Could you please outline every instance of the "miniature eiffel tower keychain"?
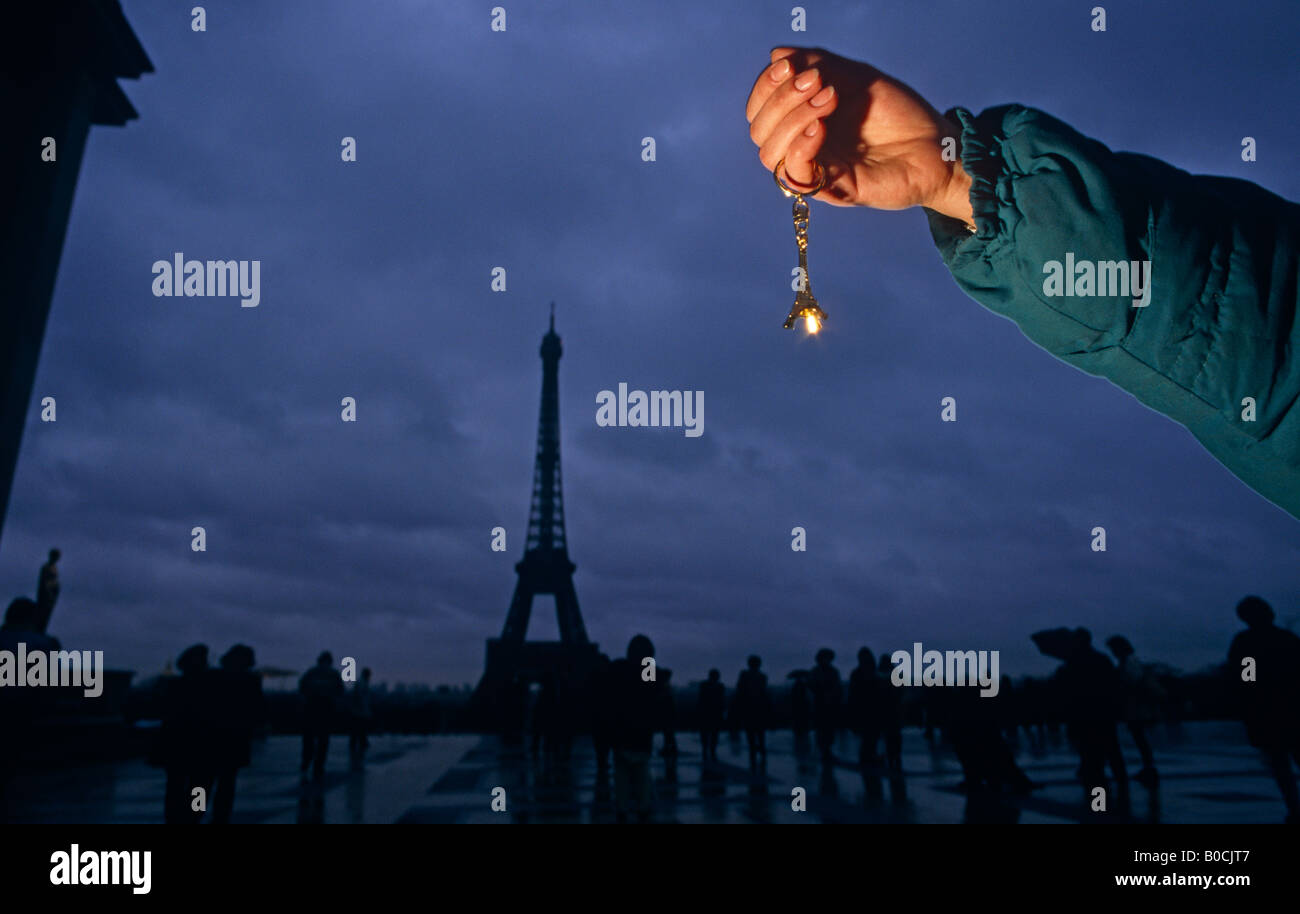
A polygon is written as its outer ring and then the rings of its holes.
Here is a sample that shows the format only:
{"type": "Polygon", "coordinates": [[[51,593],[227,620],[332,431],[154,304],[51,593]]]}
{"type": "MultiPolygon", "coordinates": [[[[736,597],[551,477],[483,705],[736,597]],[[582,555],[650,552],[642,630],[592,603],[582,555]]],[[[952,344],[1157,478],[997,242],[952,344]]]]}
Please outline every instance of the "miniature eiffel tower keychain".
{"type": "Polygon", "coordinates": [[[789,187],[782,179],[780,173],[784,165],[784,157],[773,171],[774,179],[784,195],[794,199],[792,208],[800,271],[800,286],[793,305],[783,325],[785,329],[792,329],[798,319],[803,318],[808,332],[815,335],[828,318],[812,294],[806,256],[809,207],[804,196],[813,196],[825,187],[825,172],[820,163],[814,162],[816,173],[815,185],[808,191],[797,191],[789,187]]]}

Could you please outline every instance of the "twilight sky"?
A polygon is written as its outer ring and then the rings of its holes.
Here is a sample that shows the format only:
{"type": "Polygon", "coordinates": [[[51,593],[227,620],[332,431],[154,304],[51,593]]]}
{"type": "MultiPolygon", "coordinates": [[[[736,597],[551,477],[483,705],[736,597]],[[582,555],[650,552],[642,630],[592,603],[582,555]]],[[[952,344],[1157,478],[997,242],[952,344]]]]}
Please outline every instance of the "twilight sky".
{"type": "MultiPolygon", "coordinates": [[[[809,256],[813,287],[831,322],[818,339],[783,331],[794,250],[789,208],[749,142],[743,102],[774,44],[819,45],[878,65],[942,108],[1020,102],[1046,110],[1113,148],[1145,152],[1195,172],[1240,176],[1299,200],[1295,2],[1108,4],[1108,32],[1090,31],[1090,3],[1040,0],[809,2],[807,34],[790,32],[790,2],[507,3],[507,32],[489,30],[491,2],[208,3],[207,33],[192,33],[186,6],[123,0],[156,73],[122,84],[142,116],[125,128],[94,127],[82,168],[0,553],[0,588],[30,595],[47,548],[61,546],[63,591],[50,628],[68,647],[105,650],[108,665],[152,674],[190,642],[253,644],[261,663],[303,669],[322,648],[373,667],[379,681],[471,682],[482,672],[484,638],[500,634],[523,549],[540,391],[539,343],[552,299],[566,352],[560,366],[562,454],[570,550],[587,631],[611,654],[645,630],[680,683],[719,665],[730,683],[750,651],[779,679],[828,644],[846,673],[858,646],[997,649],[1009,674],[1048,672],[1027,635],[1060,623],[1127,635],[1144,657],[1192,669],[1223,658],[1243,593],[1269,598],[1283,622],[1300,620],[1300,524],[1237,481],[1183,430],[1112,385],[1058,362],[958,290],[937,255],[920,209],[894,214],[813,204],[809,256]],[[235,298],[154,298],[150,265],[179,251],[188,258],[261,260],[261,306],[243,310],[235,298]],[[690,439],[679,429],[597,428],[595,394],[622,381],[634,388],[705,391],[704,435],[690,439]],[[57,397],[58,422],[39,422],[42,396],[57,397]],[[509,551],[490,551],[490,528],[507,527],[509,551]],[[1106,526],[1109,551],[1091,552],[1089,530],[1106,526]],[[958,399],[958,422],[939,421],[942,397],[958,399]],[[340,161],[341,137],[357,138],[358,162],[340,161]],[[208,552],[190,551],[192,526],[207,528],[208,552]],[[342,397],[356,397],[358,422],[339,421],[342,397]],[[807,528],[808,552],[790,551],[793,526],[807,528]],[[1239,159],[1245,135],[1257,138],[1258,162],[1239,159]],[[489,290],[496,266],[507,268],[508,292],[489,290]],[[644,136],[656,138],[657,162],[641,161],[644,136]]],[[[551,599],[540,599],[530,635],[556,636],[551,599]]]]}

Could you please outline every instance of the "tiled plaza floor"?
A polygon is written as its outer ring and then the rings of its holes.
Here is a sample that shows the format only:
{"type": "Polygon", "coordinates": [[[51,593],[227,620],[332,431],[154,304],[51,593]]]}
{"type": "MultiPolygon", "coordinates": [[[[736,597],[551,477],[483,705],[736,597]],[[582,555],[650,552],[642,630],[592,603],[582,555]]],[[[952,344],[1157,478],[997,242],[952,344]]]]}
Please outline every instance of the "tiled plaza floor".
{"type": "MultiPolygon", "coordinates": [[[[1161,781],[1155,792],[1133,783],[1127,810],[1116,796],[1106,817],[1089,812],[1074,774],[1078,760],[1065,744],[1049,744],[1034,752],[1022,737],[1017,762],[1041,787],[1027,796],[969,800],[958,787],[962,774],[949,750],[931,747],[918,730],[905,731],[902,779],[862,774],[856,766],[856,741],[845,733],[835,747],[836,765],[826,769],[809,754],[797,752],[790,732],[770,732],[767,771],[751,774],[743,743],[722,736],[719,764],[703,766],[697,737],[680,733],[678,764],[669,766],[657,752],[653,762],[657,822],[886,823],[1138,821],[1173,823],[1276,823],[1284,817],[1279,791],[1255,751],[1245,744],[1240,725],[1208,723],[1158,729],[1153,738],[1161,781]],[[806,789],[807,811],[793,812],[790,797],[795,786],[806,789]]],[[[610,779],[599,777],[590,741],[578,740],[568,763],[550,765],[517,751],[504,751],[496,738],[471,736],[375,736],[364,772],[348,770],[345,739],[333,739],[326,778],[319,784],[300,785],[297,768],[299,743],[295,737],[274,737],[255,745],[252,766],[240,773],[235,822],[416,823],[600,822],[613,821],[610,779]],[[493,788],[506,787],[506,812],[491,810],[493,788]]],[[[12,786],[11,822],[161,822],[163,772],[136,761],[21,775],[12,786]]],[[[1125,743],[1131,773],[1138,769],[1135,749],[1125,743]]]]}

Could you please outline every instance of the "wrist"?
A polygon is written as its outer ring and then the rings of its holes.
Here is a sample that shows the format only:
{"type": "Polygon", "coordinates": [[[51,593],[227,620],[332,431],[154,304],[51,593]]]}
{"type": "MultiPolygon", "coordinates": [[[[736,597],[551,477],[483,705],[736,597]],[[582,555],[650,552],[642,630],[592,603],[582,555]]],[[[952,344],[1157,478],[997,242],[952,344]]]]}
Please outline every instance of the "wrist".
{"type": "Polygon", "coordinates": [[[944,215],[962,222],[972,230],[976,228],[970,196],[972,184],[971,176],[964,168],[959,159],[952,166],[948,181],[938,200],[928,205],[929,208],[944,215]]]}

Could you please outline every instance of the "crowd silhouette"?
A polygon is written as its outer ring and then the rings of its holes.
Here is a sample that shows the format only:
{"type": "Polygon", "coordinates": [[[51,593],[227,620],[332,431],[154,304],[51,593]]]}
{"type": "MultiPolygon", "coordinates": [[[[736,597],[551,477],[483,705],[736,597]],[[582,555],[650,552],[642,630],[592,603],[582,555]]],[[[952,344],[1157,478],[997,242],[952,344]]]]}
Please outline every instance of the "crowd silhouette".
{"type": "MultiPolygon", "coordinates": [[[[211,824],[228,824],[233,817],[238,771],[250,765],[252,740],[265,731],[267,714],[261,676],[256,672],[254,649],[240,643],[232,647],[221,658],[218,667],[209,666],[209,647],[197,643],[181,653],[174,664],[178,675],[162,677],[154,687],[159,694],[160,726],[149,756],[150,763],[165,770],[164,821],[171,824],[196,824],[203,821],[211,805],[211,824]]],[[[324,779],[331,735],[341,729],[349,736],[349,756],[352,770],[363,769],[373,712],[370,697],[371,669],[365,668],[349,693],[330,653],[323,651],[299,681],[301,743],[300,782],[317,790],[324,779]]]]}
{"type": "MultiPolygon", "coordinates": [[[[1098,790],[1112,792],[1121,809],[1127,808],[1131,780],[1154,793],[1160,781],[1149,733],[1167,714],[1167,691],[1157,666],[1141,661],[1129,639],[1116,634],[1105,641],[1113,660],[1093,645],[1093,633],[1082,627],[1047,629],[1030,636],[1042,653],[1061,662],[1050,678],[1023,678],[1018,685],[1004,675],[995,696],[982,697],[976,688],[930,688],[911,690],[893,685],[891,656],[860,648],[846,685],[828,647],[816,651],[811,668],[791,672],[780,717],[760,656],[750,655],[730,694],[716,668],[697,687],[684,716],[667,668],[646,675],[655,648],[644,634],[632,639],[623,658],[602,658],[587,690],[599,779],[605,777],[613,757],[615,820],[649,820],[653,793],[649,770],[656,734],[662,734],[666,781],[676,783],[677,731],[687,722],[699,731],[705,779],[719,764],[720,733],[728,729],[737,743],[743,733],[753,774],[766,770],[768,730],[789,727],[797,756],[814,756],[825,769],[848,764],[834,753],[838,738],[845,730],[857,737],[857,768],[889,779],[896,794],[904,793],[903,731],[911,716],[931,743],[947,743],[962,769],[961,791],[982,797],[1027,795],[1039,787],[1016,761],[1022,738],[1037,751],[1061,734],[1078,755],[1077,779],[1086,802],[1095,802],[1098,790]],[[1120,740],[1122,726],[1135,745],[1141,766],[1130,778],[1120,740]],[[920,694],[905,707],[910,690],[920,694]]],[[[1275,625],[1272,609],[1259,597],[1246,597],[1236,611],[1248,627],[1233,640],[1221,682],[1253,745],[1263,752],[1284,799],[1289,823],[1297,821],[1300,805],[1291,760],[1300,765],[1300,637],[1275,625]]],[[[528,721],[535,743],[569,742],[577,733],[584,690],[572,687],[563,694],[574,704],[568,711],[556,705],[560,693],[544,690],[532,713],[513,716],[514,727],[528,721]]]]}
{"type": "MultiPolygon", "coordinates": [[[[523,745],[527,733],[533,756],[554,769],[570,764],[575,738],[590,733],[601,796],[612,769],[611,805],[617,822],[652,821],[657,799],[651,768],[657,739],[669,789],[675,789],[679,730],[696,729],[701,737],[702,795],[717,795],[729,765],[718,756],[721,735],[729,731],[737,755],[743,733],[753,785],[766,779],[768,730],[790,728],[796,757],[823,768],[823,791],[834,791],[834,767],[857,767],[871,785],[886,777],[896,799],[905,795],[904,728],[916,725],[932,746],[948,745],[963,772],[958,788],[973,797],[1015,798],[1039,787],[1016,762],[1022,738],[1034,752],[1063,737],[1079,756],[1076,776],[1086,802],[1107,790],[1125,805],[1133,781],[1154,795],[1160,780],[1149,734],[1169,713],[1168,678],[1122,635],[1108,637],[1103,654],[1086,628],[1052,628],[1032,634],[1033,644],[1060,664],[1050,677],[1003,678],[994,697],[969,687],[904,688],[894,684],[891,655],[860,647],[846,682],[829,647],[816,650],[811,667],[787,674],[788,687],[773,689],[759,655],[749,655],[730,692],[717,668],[689,692],[673,687],[673,671],[659,664],[652,639],[639,633],[618,659],[600,655],[587,676],[570,669],[517,677],[506,691],[497,721],[507,744],[523,745]],[[1122,727],[1135,745],[1141,766],[1130,778],[1121,745],[1122,727]],[[837,753],[848,733],[856,740],[856,759],[837,753]]],[[[251,764],[253,740],[266,731],[266,702],[253,648],[236,643],[212,666],[207,645],[196,643],[175,659],[175,673],[156,680],[158,733],[146,760],[165,771],[163,819],[170,824],[229,823],[234,817],[239,772],[251,764]]],[[[1289,823],[1300,821],[1300,797],[1291,763],[1300,764],[1300,637],[1278,625],[1267,601],[1248,595],[1235,609],[1246,628],[1233,637],[1218,686],[1278,784],[1289,823]]],[[[302,743],[299,771],[308,807],[319,810],[331,735],[345,733],[352,770],[362,769],[375,719],[368,667],[349,690],[328,651],[298,680],[298,728],[302,743]]],[[[58,550],[52,550],[38,577],[39,601],[20,596],[9,603],[0,632],[0,651],[57,651],[60,642],[45,632],[58,594],[58,550]]],[[[0,730],[10,746],[21,746],[34,721],[51,710],[43,690],[0,689],[0,730]]],[[[18,766],[18,751],[0,753],[0,820],[8,785],[18,766]]]]}

